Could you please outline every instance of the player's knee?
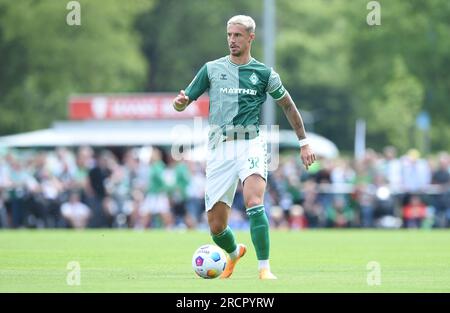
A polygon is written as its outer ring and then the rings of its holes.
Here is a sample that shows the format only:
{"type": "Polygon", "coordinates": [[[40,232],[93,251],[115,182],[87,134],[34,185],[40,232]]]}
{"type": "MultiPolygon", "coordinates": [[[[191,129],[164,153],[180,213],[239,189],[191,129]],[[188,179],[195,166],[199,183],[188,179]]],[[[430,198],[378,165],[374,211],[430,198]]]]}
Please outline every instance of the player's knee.
{"type": "Polygon", "coordinates": [[[210,228],[210,232],[215,235],[219,234],[224,231],[227,225],[223,223],[214,221],[209,223],[210,228]]]}
{"type": "Polygon", "coordinates": [[[246,203],[245,204],[246,208],[250,208],[264,204],[263,203],[263,198],[261,197],[255,196],[249,197],[251,198],[246,199],[246,203]]]}

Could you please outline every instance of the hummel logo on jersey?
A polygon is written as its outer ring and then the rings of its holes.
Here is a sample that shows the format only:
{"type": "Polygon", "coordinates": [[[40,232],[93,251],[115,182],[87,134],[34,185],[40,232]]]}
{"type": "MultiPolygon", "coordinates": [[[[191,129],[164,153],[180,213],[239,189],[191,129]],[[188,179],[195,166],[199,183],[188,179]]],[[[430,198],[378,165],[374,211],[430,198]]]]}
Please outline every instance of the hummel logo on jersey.
{"type": "Polygon", "coordinates": [[[253,85],[256,85],[259,80],[256,74],[254,73],[249,77],[251,78],[249,78],[253,85]]]}
{"type": "Polygon", "coordinates": [[[220,74],[220,79],[223,80],[227,80],[227,75],[225,74],[220,74]]]}
{"type": "Polygon", "coordinates": [[[242,94],[257,95],[257,90],[240,88],[220,88],[220,92],[222,93],[229,94],[242,94]]]}

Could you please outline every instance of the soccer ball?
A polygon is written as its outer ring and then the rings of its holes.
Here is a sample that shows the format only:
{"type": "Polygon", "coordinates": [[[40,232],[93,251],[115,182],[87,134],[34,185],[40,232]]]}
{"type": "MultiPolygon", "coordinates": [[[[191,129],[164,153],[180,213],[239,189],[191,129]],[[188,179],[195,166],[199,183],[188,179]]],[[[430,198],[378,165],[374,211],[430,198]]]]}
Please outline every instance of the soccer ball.
{"type": "Polygon", "coordinates": [[[201,277],[206,279],[210,279],[215,278],[221,275],[225,268],[226,264],[226,257],[224,251],[218,247],[214,245],[206,244],[197,249],[194,254],[192,258],[192,265],[194,270],[197,275],[201,277]]]}

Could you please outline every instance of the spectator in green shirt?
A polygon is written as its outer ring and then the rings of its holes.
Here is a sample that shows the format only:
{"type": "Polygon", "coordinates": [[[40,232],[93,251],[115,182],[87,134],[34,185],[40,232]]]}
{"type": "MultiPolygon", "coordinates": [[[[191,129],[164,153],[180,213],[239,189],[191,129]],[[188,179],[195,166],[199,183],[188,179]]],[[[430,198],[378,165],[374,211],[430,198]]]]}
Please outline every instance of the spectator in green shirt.
{"type": "Polygon", "coordinates": [[[144,227],[151,226],[152,217],[157,217],[161,218],[162,223],[165,228],[170,228],[173,224],[173,217],[170,209],[170,205],[167,190],[167,185],[165,179],[166,166],[162,159],[162,152],[158,149],[154,147],[151,157],[149,175],[149,182],[147,190],[147,194],[141,209],[144,227]]]}

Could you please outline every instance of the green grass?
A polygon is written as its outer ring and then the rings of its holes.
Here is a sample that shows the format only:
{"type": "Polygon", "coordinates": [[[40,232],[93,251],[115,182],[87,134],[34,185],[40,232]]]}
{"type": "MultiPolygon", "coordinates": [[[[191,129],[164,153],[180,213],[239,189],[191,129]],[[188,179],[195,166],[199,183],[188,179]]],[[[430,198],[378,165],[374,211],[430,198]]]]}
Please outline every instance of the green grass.
{"type": "Polygon", "coordinates": [[[153,231],[137,232],[130,230],[93,230],[79,231],[57,230],[35,231],[26,230],[12,231],[2,230],[0,234],[0,292],[230,292],[427,292],[450,292],[450,231],[376,231],[354,230],[326,230],[295,232],[283,231],[272,231],[271,265],[273,272],[279,277],[278,281],[258,281],[257,276],[257,261],[248,232],[237,232],[237,239],[249,246],[248,254],[240,262],[230,280],[206,280],[196,277],[191,267],[191,258],[195,249],[203,244],[212,242],[207,232],[197,231],[153,231]],[[81,284],[77,286],[67,286],[66,279],[69,272],[66,265],[71,261],[80,262],[81,284]],[[379,262],[381,269],[381,285],[371,286],[367,285],[367,276],[370,271],[366,267],[369,261],[379,262]]]}

